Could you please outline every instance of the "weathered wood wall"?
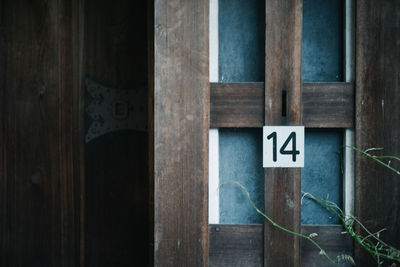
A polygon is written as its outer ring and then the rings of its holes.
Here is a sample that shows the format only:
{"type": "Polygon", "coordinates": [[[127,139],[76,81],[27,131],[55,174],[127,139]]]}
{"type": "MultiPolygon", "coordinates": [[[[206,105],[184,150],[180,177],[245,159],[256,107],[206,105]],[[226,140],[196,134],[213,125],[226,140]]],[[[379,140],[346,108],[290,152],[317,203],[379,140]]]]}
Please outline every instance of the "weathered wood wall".
{"type": "MultiPolygon", "coordinates": [[[[102,136],[84,145],[85,113],[83,78],[89,77],[116,89],[135,90],[139,88],[145,90],[147,83],[147,54],[146,1],[93,1],[89,0],[59,1],[22,1],[1,0],[0,5],[0,238],[0,266],[123,266],[133,264],[145,265],[148,258],[148,200],[148,159],[147,132],[133,130],[119,131],[102,136]]],[[[140,101],[147,103],[146,92],[140,101]]]]}
{"type": "Polygon", "coordinates": [[[77,130],[76,112],[73,108],[76,100],[77,90],[72,77],[73,61],[72,15],[75,5],[68,1],[12,1],[5,0],[0,2],[0,39],[1,69],[0,106],[1,144],[0,177],[0,248],[0,266],[77,266],[79,252],[77,245],[79,241],[78,228],[79,215],[76,204],[79,200],[77,188],[79,177],[75,175],[76,161],[72,144],[77,137],[77,130]]]}
{"type": "MultiPolygon", "coordinates": [[[[400,64],[400,2],[396,0],[379,1],[357,0],[356,65],[356,146],[361,149],[374,148],[384,148],[384,150],[372,152],[377,155],[400,155],[400,78],[399,74],[400,64]]],[[[360,154],[356,154],[356,161],[355,214],[373,233],[386,227],[388,229],[381,234],[382,239],[398,248],[400,247],[400,180],[399,176],[360,154]]],[[[356,253],[357,263],[361,266],[376,266],[372,258],[356,246],[356,253]]],[[[399,170],[400,166],[398,161],[392,161],[391,165],[399,170]]]]}

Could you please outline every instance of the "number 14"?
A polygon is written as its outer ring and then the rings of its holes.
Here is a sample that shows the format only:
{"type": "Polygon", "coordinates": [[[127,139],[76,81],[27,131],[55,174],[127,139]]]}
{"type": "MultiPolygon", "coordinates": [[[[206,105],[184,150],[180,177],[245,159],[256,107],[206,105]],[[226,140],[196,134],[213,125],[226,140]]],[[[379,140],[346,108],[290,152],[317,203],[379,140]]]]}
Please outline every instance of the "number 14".
{"type": "Polygon", "coordinates": [[[281,167],[285,168],[298,167],[304,167],[304,126],[263,126],[263,167],[267,168],[272,167],[281,167]]]}
{"type": "MultiPolygon", "coordinates": [[[[296,163],[296,155],[300,154],[300,151],[296,150],[296,133],[292,131],[282,146],[279,152],[283,155],[292,155],[292,161],[296,163]],[[291,140],[292,140],[292,150],[285,150],[291,140]]],[[[273,140],[273,161],[276,162],[277,160],[277,134],[276,132],[272,132],[271,134],[267,136],[268,140],[272,138],[273,140]]]]}

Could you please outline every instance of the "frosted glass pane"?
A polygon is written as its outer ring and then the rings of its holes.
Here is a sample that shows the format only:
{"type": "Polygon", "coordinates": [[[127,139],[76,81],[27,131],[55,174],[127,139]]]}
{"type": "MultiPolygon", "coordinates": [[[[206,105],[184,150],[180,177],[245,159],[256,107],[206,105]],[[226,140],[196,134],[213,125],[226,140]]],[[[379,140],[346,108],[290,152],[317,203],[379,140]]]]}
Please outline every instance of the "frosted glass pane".
{"type": "MultiPolygon", "coordinates": [[[[343,43],[342,36],[343,32],[342,19],[342,0],[303,0],[303,16],[302,65],[302,77],[303,81],[323,82],[333,82],[342,81],[343,77],[342,58],[343,60],[343,43]]],[[[305,166],[302,171],[302,191],[308,192],[312,193],[321,198],[328,198],[341,206],[342,198],[342,177],[340,163],[340,159],[338,152],[342,146],[342,130],[326,129],[324,130],[312,129],[306,131],[306,143],[305,166]]],[[[339,223],[338,219],[325,209],[315,204],[306,201],[301,210],[301,222],[304,224],[332,224],[339,223]]]]}
{"type": "Polygon", "coordinates": [[[265,5],[264,0],[219,0],[219,82],[264,82],[264,75],[265,35],[265,5]]]}
{"type": "Polygon", "coordinates": [[[306,82],[335,82],[343,80],[343,41],[342,36],[343,32],[342,17],[342,0],[303,0],[303,25],[302,48],[302,80],[306,82]]]}
{"type": "MultiPolygon", "coordinates": [[[[305,140],[305,166],[302,170],[302,191],[310,193],[320,198],[326,198],[336,203],[341,207],[342,199],[342,188],[341,157],[339,153],[342,147],[342,130],[338,129],[311,129],[306,131],[305,140]]],[[[337,217],[319,205],[304,198],[301,211],[301,220],[302,224],[333,224],[340,223],[337,217]]]]}
{"type": "MultiPolygon", "coordinates": [[[[222,183],[227,180],[236,180],[246,187],[256,205],[260,210],[264,210],[264,171],[262,167],[262,131],[259,129],[219,129],[220,139],[219,151],[220,159],[220,182],[222,183]]],[[[238,186],[231,184],[225,184],[220,189],[220,223],[225,224],[244,224],[263,223],[263,219],[250,204],[246,195],[238,186]]]]}

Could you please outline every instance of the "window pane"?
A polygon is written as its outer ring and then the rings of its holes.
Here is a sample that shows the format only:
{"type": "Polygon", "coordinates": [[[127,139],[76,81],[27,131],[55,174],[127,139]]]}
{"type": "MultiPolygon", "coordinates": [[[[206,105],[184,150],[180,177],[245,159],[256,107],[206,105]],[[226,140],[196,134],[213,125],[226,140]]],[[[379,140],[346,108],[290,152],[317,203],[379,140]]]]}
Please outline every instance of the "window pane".
{"type": "MultiPolygon", "coordinates": [[[[264,210],[264,171],[262,167],[262,131],[259,129],[220,129],[219,133],[220,142],[219,146],[220,166],[220,183],[229,180],[234,180],[239,182],[246,187],[256,205],[260,210],[264,210]]],[[[227,184],[220,188],[220,223],[225,224],[244,224],[263,223],[263,219],[250,204],[246,195],[237,185],[227,184]]]]}
{"type": "Polygon", "coordinates": [[[342,36],[343,32],[342,19],[342,0],[303,0],[303,24],[302,47],[302,80],[305,82],[337,82],[343,80],[343,41],[342,36]]]}
{"type": "MultiPolygon", "coordinates": [[[[310,129],[306,130],[305,141],[305,166],[302,171],[302,191],[310,193],[320,198],[326,198],[336,203],[341,207],[342,199],[342,191],[341,157],[339,153],[342,147],[342,129],[310,129]]],[[[335,224],[340,223],[339,219],[334,215],[319,205],[305,198],[302,205],[301,218],[302,224],[335,224]]]]}
{"type": "Polygon", "coordinates": [[[264,0],[219,0],[219,82],[264,82],[264,61],[265,49],[264,45],[265,33],[265,7],[264,0]]]}

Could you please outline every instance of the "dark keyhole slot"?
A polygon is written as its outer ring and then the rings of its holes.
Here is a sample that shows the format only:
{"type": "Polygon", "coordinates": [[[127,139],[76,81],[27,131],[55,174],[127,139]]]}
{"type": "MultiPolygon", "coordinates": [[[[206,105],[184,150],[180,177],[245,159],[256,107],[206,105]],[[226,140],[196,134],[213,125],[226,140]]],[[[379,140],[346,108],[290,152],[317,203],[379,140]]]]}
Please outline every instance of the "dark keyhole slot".
{"type": "Polygon", "coordinates": [[[287,94],[286,90],[282,90],[282,117],[286,117],[287,115],[287,94]]]}

